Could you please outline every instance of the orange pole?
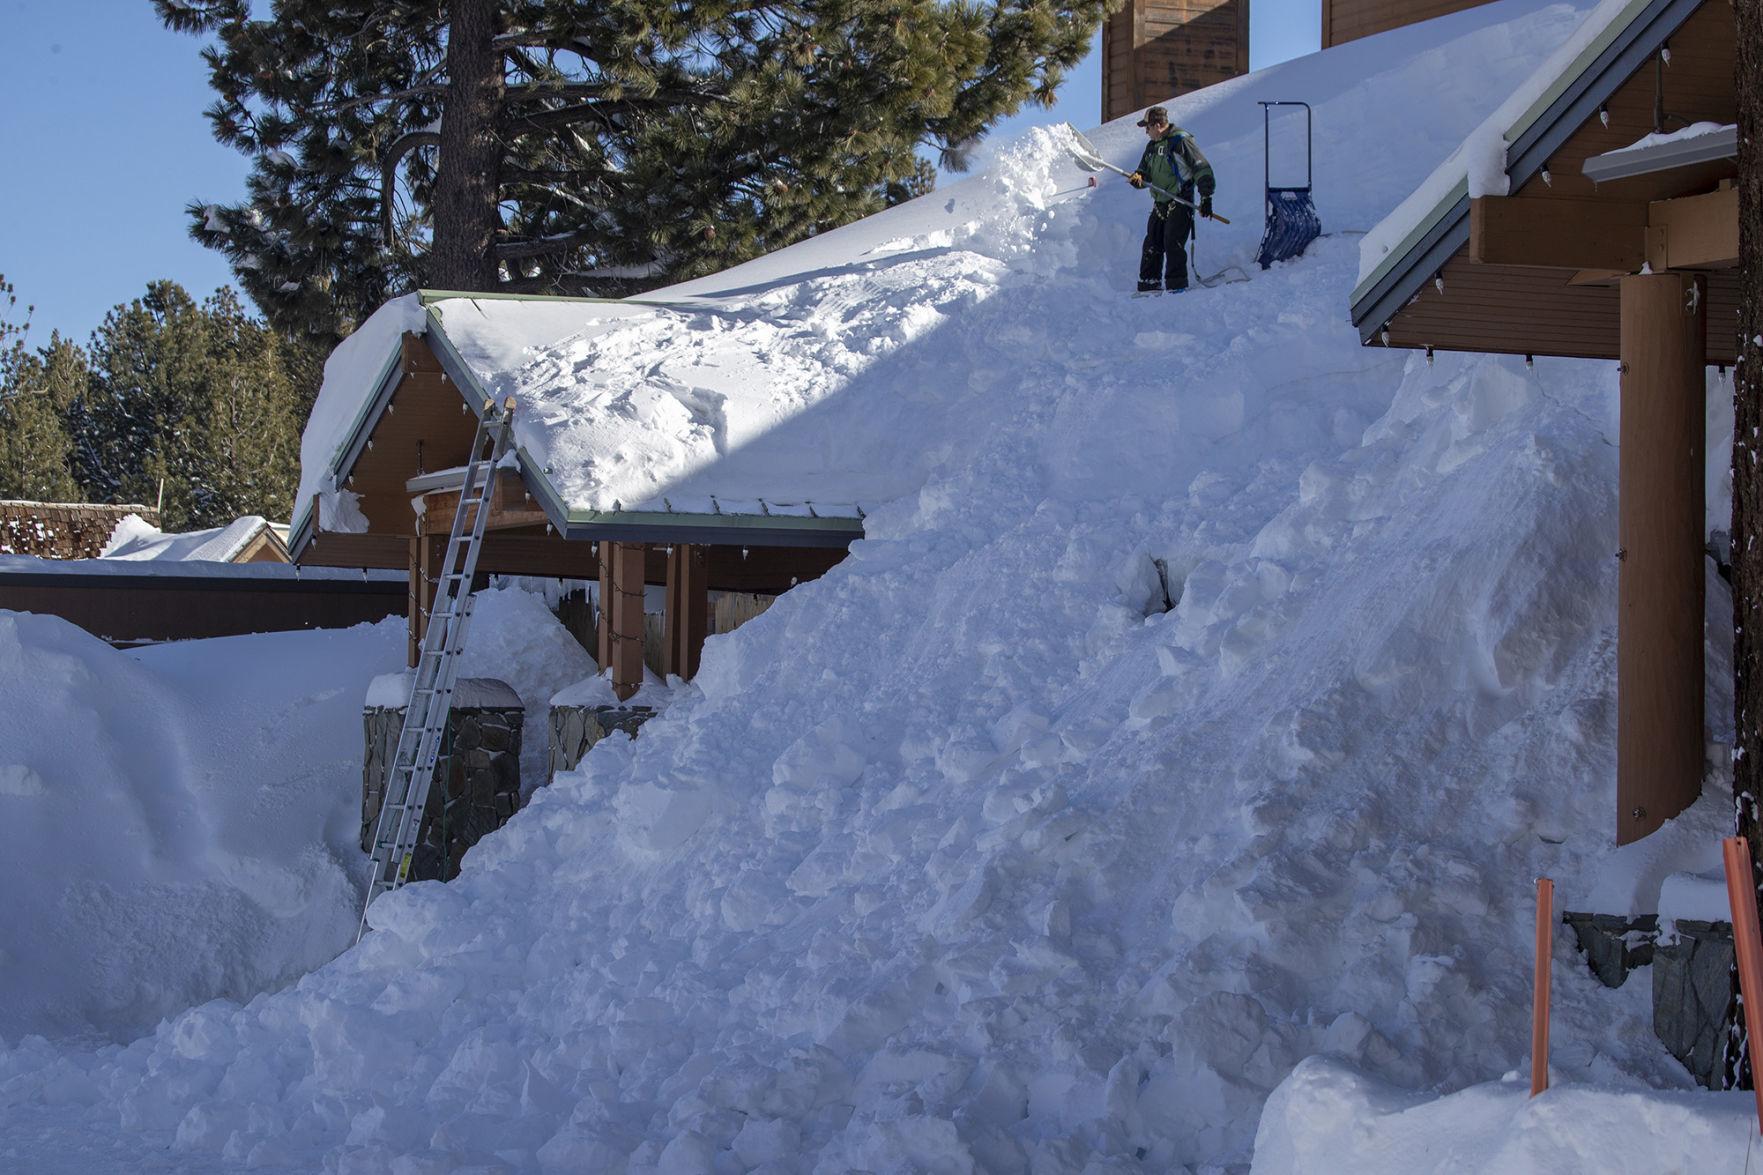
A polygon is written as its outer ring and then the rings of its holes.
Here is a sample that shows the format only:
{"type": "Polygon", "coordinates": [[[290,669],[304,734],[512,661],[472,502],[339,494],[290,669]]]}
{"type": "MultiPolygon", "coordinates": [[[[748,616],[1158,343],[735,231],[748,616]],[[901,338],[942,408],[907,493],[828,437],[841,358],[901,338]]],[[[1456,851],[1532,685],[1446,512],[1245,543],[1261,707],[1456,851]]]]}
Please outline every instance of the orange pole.
{"type": "Polygon", "coordinates": [[[1745,837],[1731,837],[1723,840],[1722,845],[1747,1038],[1752,1067],[1760,1131],[1763,1131],[1763,1080],[1759,1080],[1758,1046],[1763,1043],[1763,943],[1759,936],[1759,918],[1749,850],[1745,837]]]}
{"type": "Polygon", "coordinates": [[[1535,988],[1533,1004],[1532,1076],[1531,1097],[1548,1089],[1549,1028],[1552,936],[1553,881],[1549,878],[1540,877],[1536,880],[1537,900],[1535,919],[1535,988]]]}

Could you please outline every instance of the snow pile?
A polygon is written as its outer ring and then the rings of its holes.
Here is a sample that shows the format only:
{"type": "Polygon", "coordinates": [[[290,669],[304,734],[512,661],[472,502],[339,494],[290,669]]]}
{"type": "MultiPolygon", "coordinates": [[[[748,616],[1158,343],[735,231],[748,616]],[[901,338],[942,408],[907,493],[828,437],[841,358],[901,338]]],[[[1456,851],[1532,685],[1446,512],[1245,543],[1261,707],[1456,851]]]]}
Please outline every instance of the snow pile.
{"type": "Polygon", "coordinates": [[[269,524],[262,516],[241,516],[225,526],[181,533],[167,533],[147,522],[138,515],[129,514],[118,523],[100,557],[104,558],[137,561],[156,560],[230,562],[269,524]]]}
{"type": "Polygon", "coordinates": [[[167,1015],[218,995],[244,999],[320,965],[349,941],[357,885],[351,819],[359,804],[360,714],[358,693],[338,685],[396,663],[402,639],[398,626],[234,637],[120,652],[55,617],[0,612],[0,861],[6,862],[8,899],[0,910],[0,1038],[16,1040],[24,1032],[133,1037],[167,1015]]]}
{"type": "MultiPolygon", "coordinates": [[[[193,641],[120,652],[57,618],[0,612],[0,859],[7,863],[9,900],[0,914],[0,1040],[31,1033],[132,1038],[168,1015],[217,996],[239,999],[276,987],[331,959],[353,939],[366,864],[359,848],[363,683],[403,660],[403,623],[193,641]]],[[[504,678],[521,694],[538,725],[523,747],[523,777],[544,779],[544,702],[551,692],[583,671],[585,655],[536,598],[516,590],[480,594],[462,671],[504,678]]]]}
{"type": "Polygon", "coordinates": [[[1746,1157],[1759,1148],[1755,1099],[1751,1093],[1646,1093],[1581,1085],[1556,1085],[1532,1100],[1528,1080],[1514,1076],[1434,1100],[1398,1091],[1329,1060],[1317,1059],[1302,1064],[1269,1102],[1256,1143],[1253,1175],[1296,1175],[1326,1169],[1373,1175],[1547,1175],[1581,1171],[1644,1175],[1666,1172],[1750,1170],[1746,1157]]]}
{"type": "MultiPolygon", "coordinates": [[[[1244,284],[1130,301],[1146,198],[1118,182],[1091,190],[1044,131],[1003,150],[992,173],[684,291],[717,304],[688,321],[764,339],[794,298],[795,352],[835,364],[866,352],[865,334],[924,319],[909,341],[889,334],[832,398],[869,406],[843,423],[910,440],[843,439],[914,463],[843,564],[707,646],[702,671],[636,739],[608,739],[469,856],[456,883],[412,885],[376,902],[364,944],[271,997],[199,1007],[129,1046],[91,1051],[26,1040],[0,1052],[0,1152],[35,1170],[122,1168],[165,1157],[190,1168],[610,1171],[1040,1171],[1212,1169],[1248,1161],[1264,1100],[1303,1058],[1324,1051],[1405,1088],[1463,1087],[1511,1069],[1527,1054],[1532,877],[1591,878],[1603,867],[1614,794],[1615,374],[1610,365],[1362,350],[1343,313],[1357,250],[1339,235],[1244,284]],[[886,256],[919,279],[923,303],[901,292],[886,256]],[[918,231],[953,201],[961,232],[918,231]]],[[[1171,103],[1216,163],[1225,213],[1260,197],[1260,99],[1303,95],[1316,103],[1320,202],[1331,226],[1371,224],[1574,26],[1574,9],[1508,1],[1317,55],[1171,103]]],[[[1683,1087],[1689,1079],[1651,1038],[1644,983],[1610,993],[1565,953],[1557,960],[1556,1065],[1589,1081],[1683,1087]]],[[[1259,230],[1250,217],[1200,242],[1202,272],[1251,258],[1259,230]]],[[[1111,159],[1131,163],[1143,139],[1127,119],[1092,136],[1111,159]]]]}

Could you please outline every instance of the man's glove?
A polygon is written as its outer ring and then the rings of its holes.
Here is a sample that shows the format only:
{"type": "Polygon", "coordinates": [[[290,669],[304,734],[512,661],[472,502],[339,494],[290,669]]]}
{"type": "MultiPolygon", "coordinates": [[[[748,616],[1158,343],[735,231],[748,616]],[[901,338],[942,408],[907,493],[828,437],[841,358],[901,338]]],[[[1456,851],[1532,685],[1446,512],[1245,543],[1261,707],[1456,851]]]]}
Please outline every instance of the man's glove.
{"type": "Polygon", "coordinates": [[[1140,172],[1135,171],[1128,176],[1128,182],[1136,189],[1140,189],[1144,188],[1146,183],[1145,178],[1140,172]]]}
{"type": "Polygon", "coordinates": [[[1212,200],[1211,196],[1207,195],[1202,195],[1200,199],[1199,208],[1199,215],[1204,218],[1209,218],[1213,215],[1212,200]]]}

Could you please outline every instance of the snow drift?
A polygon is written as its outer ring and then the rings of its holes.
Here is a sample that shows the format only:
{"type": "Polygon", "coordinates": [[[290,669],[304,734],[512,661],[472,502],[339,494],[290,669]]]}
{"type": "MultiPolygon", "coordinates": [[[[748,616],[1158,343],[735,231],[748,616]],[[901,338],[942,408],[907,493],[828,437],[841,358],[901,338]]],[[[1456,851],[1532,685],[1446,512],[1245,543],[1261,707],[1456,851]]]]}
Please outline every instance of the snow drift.
{"type": "MultiPolygon", "coordinates": [[[[412,885],[375,903],[364,944],[276,995],[200,1006],[128,1046],[89,1051],[27,1039],[0,1053],[0,1146],[40,1170],[127,1164],[168,1147],[189,1167],[603,1171],[1028,1171],[1211,1169],[1248,1160],[1263,1100],[1302,1058],[1326,1051],[1400,1087],[1463,1087],[1509,1070],[1526,1052],[1531,877],[1589,878],[1602,866],[1613,788],[1615,371],[1608,365],[1364,351],[1344,318],[1357,242],[1338,234],[1250,283],[1129,301],[1145,204],[1123,183],[1088,189],[1052,133],[1033,132],[976,179],[692,288],[707,304],[672,329],[778,334],[843,376],[826,395],[876,404],[874,434],[912,456],[916,487],[875,508],[848,561],[706,649],[702,673],[638,739],[610,738],[468,857],[457,883],[412,885]]],[[[1253,256],[1263,98],[1305,97],[1317,106],[1319,207],[1333,232],[1374,224],[1577,24],[1575,8],[1508,0],[1238,79],[1171,104],[1214,161],[1231,230],[1201,237],[1201,271],[1253,256]]],[[[1612,994],[1562,957],[1556,1064],[1599,1081],[1688,1084],[1650,1037],[1638,984],[1612,994]]],[[[1141,135],[1124,119],[1094,136],[1116,162],[1133,162],[1141,135]]]]}

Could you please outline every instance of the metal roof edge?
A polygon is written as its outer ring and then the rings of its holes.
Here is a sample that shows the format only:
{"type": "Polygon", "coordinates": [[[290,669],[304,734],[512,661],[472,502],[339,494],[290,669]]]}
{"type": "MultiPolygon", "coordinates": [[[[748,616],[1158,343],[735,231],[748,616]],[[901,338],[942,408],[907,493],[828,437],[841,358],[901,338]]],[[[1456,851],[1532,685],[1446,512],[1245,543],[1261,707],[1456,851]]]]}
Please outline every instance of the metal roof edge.
{"type": "Polygon", "coordinates": [[[1737,126],[1730,126],[1698,137],[1641,148],[1635,147],[1624,148],[1587,158],[1582,165],[1582,173],[1597,183],[1723,160],[1737,155],[1737,126]]]}
{"type": "Polygon", "coordinates": [[[719,545],[823,547],[844,547],[864,536],[863,521],[859,518],[817,516],[805,518],[793,516],[632,511],[573,511],[564,535],[568,538],[620,541],[658,541],[691,542],[719,545]]]}
{"type": "MultiPolygon", "coordinates": [[[[1417,224],[1379,264],[1376,268],[1354,287],[1349,301],[1355,306],[1370,297],[1413,248],[1450,214],[1455,206],[1467,198],[1467,176],[1465,176],[1435,205],[1433,210],[1417,224]]],[[[1355,316],[1355,324],[1360,320],[1355,316]]]]}

